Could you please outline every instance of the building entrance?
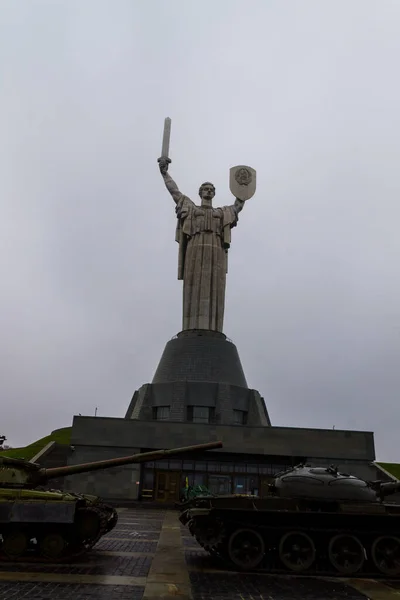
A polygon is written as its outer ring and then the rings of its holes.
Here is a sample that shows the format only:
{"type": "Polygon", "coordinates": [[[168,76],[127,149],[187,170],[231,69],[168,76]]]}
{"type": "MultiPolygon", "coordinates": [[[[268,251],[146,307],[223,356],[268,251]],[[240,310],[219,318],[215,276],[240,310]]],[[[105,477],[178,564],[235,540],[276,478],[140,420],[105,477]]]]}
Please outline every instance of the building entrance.
{"type": "Polygon", "coordinates": [[[156,482],[155,497],[156,501],[161,503],[164,502],[172,503],[179,500],[180,486],[180,473],[171,471],[156,471],[156,482]]]}
{"type": "MultiPolygon", "coordinates": [[[[251,457],[234,454],[225,454],[212,460],[207,456],[196,456],[194,461],[193,456],[185,456],[180,461],[176,458],[170,460],[148,461],[142,466],[141,479],[140,499],[172,504],[179,501],[183,490],[187,486],[206,486],[212,493],[223,495],[229,494],[266,496],[269,492],[268,485],[273,479],[274,474],[290,467],[294,464],[299,464],[307,460],[303,457],[277,457],[273,456],[251,457]]],[[[151,451],[152,449],[147,448],[142,451],[151,451]]]]}
{"type": "Polygon", "coordinates": [[[226,476],[222,475],[210,475],[208,480],[209,484],[209,488],[210,492],[216,494],[220,495],[231,494],[231,481],[232,479],[230,475],[226,476]]]}

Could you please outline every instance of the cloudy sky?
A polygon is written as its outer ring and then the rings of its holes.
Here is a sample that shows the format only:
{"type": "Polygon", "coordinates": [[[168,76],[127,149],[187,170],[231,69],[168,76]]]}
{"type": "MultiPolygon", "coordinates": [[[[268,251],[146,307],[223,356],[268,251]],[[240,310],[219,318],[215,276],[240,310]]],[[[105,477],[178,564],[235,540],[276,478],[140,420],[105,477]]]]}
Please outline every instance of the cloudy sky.
{"type": "Polygon", "coordinates": [[[228,176],[230,166],[247,163],[257,170],[257,193],[245,206],[233,235],[228,275],[225,332],[237,345],[249,385],[265,396],[273,425],[374,430],[378,459],[400,461],[400,366],[399,200],[400,196],[400,87],[398,75],[400,4],[395,0],[246,0],[189,0],[3,0],[0,5],[0,264],[2,279],[0,300],[1,342],[0,346],[1,430],[13,446],[27,444],[56,428],[70,425],[74,414],[123,417],[134,390],[151,380],[166,342],[180,330],[182,283],[176,280],[178,246],[174,240],[176,222],[173,202],[164,188],[158,168],[164,117],[172,117],[171,173],[185,193],[195,199],[200,182],[210,179],[217,187],[216,205],[230,203],[228,176]]]}

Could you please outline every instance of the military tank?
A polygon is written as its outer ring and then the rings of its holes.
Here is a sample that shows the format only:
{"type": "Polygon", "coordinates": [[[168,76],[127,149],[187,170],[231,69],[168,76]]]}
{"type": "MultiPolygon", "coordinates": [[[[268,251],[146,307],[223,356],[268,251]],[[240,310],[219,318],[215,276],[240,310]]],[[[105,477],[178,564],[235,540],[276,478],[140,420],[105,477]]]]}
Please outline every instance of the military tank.
{"type": "Polygon", "coordinates": [[[43,561],[62,562],[79,556],[91,549],[101,537],[110,531],[117,525],[118,515],[115,508],[105,503],[97,496],[56,490],[39,489],[51,480],[60,477],[121,466],[129,464],[163,459],[183,453],[208,450],[222,447],[221,441],[191,446],[143,453],[124,457],[82,464],[44,469],[38,464],[24,460],[0,456],[0,560],[22,560],[26,562],[38,560],[43,561]]]}
{"type": "Polygon", "coordinates": [[[400,504],[385,501],[387,496],[400,492],[400,482],[365,481],[357,477],[341,472],[335,467],[313,467],[309,465],[299,465],[276,475],[269,487],[268,494],[262,498],[257,496],[247,497],[233,495],[196,497],[189,504],[185,503],[180,515],[180,520],[189,530],[203,548],[236,570],[339,576],[376,577],[395,579],[400,578],[400,504]]]}

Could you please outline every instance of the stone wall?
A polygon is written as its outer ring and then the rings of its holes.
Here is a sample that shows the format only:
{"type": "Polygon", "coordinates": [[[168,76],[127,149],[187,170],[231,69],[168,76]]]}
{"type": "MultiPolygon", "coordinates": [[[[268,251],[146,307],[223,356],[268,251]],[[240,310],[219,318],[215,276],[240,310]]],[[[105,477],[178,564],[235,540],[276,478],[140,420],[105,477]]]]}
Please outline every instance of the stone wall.
{"type": "Polygon", "coordinates": [[[252,426],[232,426],[155,421],[140,421],[132,419],[124,419],[101,417],[89,417],[75,416],[71,436],[71,446],[97,446],[107,453],[107,448],[120,448],[123,456],[127,449],[136,448],[171,448],[222,440],[224,448],[213,452],[240,452],[246,454],[304,456],[311,456],[315,458],[328,458],[332,461],[349,460],[360,460],[371,462],[375,460],[374,438],[372,432],[320,429],[252,426]]]}
{"type": "MultiPolygon", "coordinates": [[[[64,479],[64,489],[70,491],[74,491],[82,493],[98,495],[104,498],[119,500],[136,500],[138,496],[139,485],[137,483],[140,479],[140,464],[133,464],[115,468],[84,473],[66,477],[64,479]]],[[[71,465],[115,458],[138,453],[140,452],[139,448],[132,446],[128,448],[119,448],[116,442],[114,447],[109,446],[103,447],[96,444],[92,445],[80,445],[75,446],[71,443],[74,449],[69,458],[68,464],[71,465]]]]}
{"type": "MultiPolygon", "coordinates": [[[[61,444],[53,443],[50,449],[44,456],[40,457],[38,461],[41,467],[47,469],[66,466],[72,453],[70,446],[61,444]]],[[[65,484],[64,477],[58,477],[58,478],[49,480],[43,487],[46,489],[63,489],[65,484]]]]}

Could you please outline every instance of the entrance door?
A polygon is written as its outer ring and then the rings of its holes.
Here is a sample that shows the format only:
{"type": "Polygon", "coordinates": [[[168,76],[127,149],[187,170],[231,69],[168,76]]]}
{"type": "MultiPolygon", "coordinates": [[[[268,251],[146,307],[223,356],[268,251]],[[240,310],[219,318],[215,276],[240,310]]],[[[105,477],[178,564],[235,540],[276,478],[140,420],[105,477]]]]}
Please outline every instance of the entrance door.
{"type": "Polygon", "coordinates": [[[180,473],[178,472],[158,471],[156,474],[156,493],[155,497],[157,502],[165,502],[172,503],[179,500],[179,489],[180,473]]]}
{"type": "Polygon", "coordinates": [[[217,475],[209,475],[209,490],[213,493],[220,495],[227,495],[231,493],[231,476],[217,475]]]}

